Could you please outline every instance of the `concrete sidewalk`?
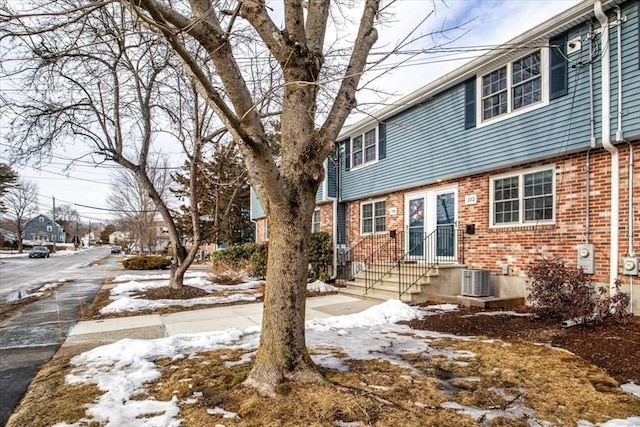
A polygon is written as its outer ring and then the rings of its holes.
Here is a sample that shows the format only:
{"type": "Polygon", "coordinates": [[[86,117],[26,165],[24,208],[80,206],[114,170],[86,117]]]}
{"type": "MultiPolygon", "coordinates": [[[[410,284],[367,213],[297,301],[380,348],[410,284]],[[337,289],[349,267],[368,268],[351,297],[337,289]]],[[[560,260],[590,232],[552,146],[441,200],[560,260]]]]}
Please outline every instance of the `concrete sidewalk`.
{"type": "MultiPolygon", "coordinates": [[[[64,345],[67,348],[75,346],[90,347],[109,343],[125,338],[148,339],[159,338],[181,334],[219,331],[231,328],[243,329],[261,324],[263,303],[251,303],[238,305],[217,307],[166,314],[133,316],[91,321],[81,321],[72,328],[64,345]]],[[[335,294],[308,298],[306,304],[306,319],[323,318],[339,315],[357,313],[379,303],[345,295],[335,294]]]]}

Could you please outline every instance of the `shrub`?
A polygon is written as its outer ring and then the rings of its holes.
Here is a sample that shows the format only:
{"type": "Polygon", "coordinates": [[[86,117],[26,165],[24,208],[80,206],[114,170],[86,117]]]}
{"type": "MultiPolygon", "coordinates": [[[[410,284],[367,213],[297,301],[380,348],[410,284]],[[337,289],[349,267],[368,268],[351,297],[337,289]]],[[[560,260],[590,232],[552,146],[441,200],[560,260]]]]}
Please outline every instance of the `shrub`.
{"type": "Polygon", "coordinates": [[[248,274],[253,277],[260,278],[265,278],[266,276],[268,255],[268,244],[264,243],[262,244],[256,245],[255,249],[253,253],[249,259],[248,270],[248,274]]]}
{"type": "Polygon", "coordinates": [[[236,245],[214,252],[211,256],[212,266],[214,267],[214,271],[221,266],[225,268],[238,270],[246,268],[247,263],[250,257],[255,251],[256,243],[247,243],[242,245],[236,245]]]}
{"type": "Polygon", "coordinates": [[[123,265],[125,269],[130,270],[153,270],[164,269],[170,266],[171,260],[163,256],[153,255],[142,255],[140,256],[136,256],[132,258],[128,258],[123,261],[123,265]]]}
{"type": "Polygon", "coordinates": [[[233,285],[241,283],[244,281],[244,277],[245,275],[244,270],[240,270],[234,269],[230,267],[224,263],[218,263],[215,268],[212,268],[213,272],[213,281],[218,284],[227,285],[233,285]]]}
{"type": "Polygon", "coordinates": [[[543,318],[556,319],[562,321],[575,319],[579,323],[598,322],[613,315],[620,317],[624,316],[629,299],[627,294],[619,292],[613,297],[604,297],[607,291],[604,287],[599,289],[600,296],[595,296],[588,275],[577,268],[566,265],[566,261],[559,259],[546,260],[542,259],[529,264],[527,274],[529,278],[527,288],[529,292],[528,299],[536,313],[543,318]]]}
{"type": "Polygon", "coordinates": [[[317,280],[319,279],[325,281],[329,276],[328,272],[329,268],[332,264],[333,252],[331,237],[327,232],[317,232],[311,234],[309,246],[310,279],[317,280]]]}

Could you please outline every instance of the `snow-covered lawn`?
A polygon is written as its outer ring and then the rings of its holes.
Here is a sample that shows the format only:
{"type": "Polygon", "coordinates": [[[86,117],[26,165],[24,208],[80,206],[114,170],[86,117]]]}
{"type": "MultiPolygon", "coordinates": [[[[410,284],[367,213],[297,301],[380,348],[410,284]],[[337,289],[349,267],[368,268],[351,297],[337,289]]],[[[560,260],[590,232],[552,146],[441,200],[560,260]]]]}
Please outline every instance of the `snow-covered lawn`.
{"type": "MultiPolygon", "coordinates": [[[[177,359],[198,358],[197,353],[219,349],[239,350],[243,354],[238,361],[227,360],[227,366],[248,361],[257,348],[259,341],[259,327],[253,327],[243,330],[233,329],[217,332],[183,335],[151,340],[125,339],[112,344],[99,347],[74,357],[71,362],[75,369],[65,378],[69,384],[95,384],[103,392],[99,398],[86,406],[85,418],[77,424],[59,423],[56,427],[82,426],[93,421],[108,426],[137,425],[171,427],[181,425],[181,407],[198,402],[205,390],[194,389],[191,398],[181,400],[175,394],[171,400],[135,400],[134,397],[146,391],[146,384],[161,377],[160,368],[153,361],[162,358],[177,359]]],[[[418,318],[427,314],[426,310],[411,307],[397,300],[390,300],[360,313],[306,321],[307,342],[316,363],[323,367],[341,371],[349,370],[349,363],[355,360],[370,361],[387,361],[398,366],[410,368],[406,355],[426,355],[430,358],[443,358],[454,365],[465,366],[476,356],[473,352],[432,345],[436,340],[445,339],[471,342],[474,338],[443,335],[435,332],[411,329],[395,322],[418,318]]],[[[515,400],[508,407],[484,409],[473,406],[466,406],[452,400],[442,403],[441,407],[487,422],[497,417],[512,418],[527,417],[530,425],[551,426],[548,421],[536,418],[536,411],[515,400]]],[[[212,425],[224,426],[224,419],[238,420],[238,415],[219,405],[206,409],[211,416],[223,417],[217,425],[212,418],[212,425]]],[[[600,425],[608,427],[640,426],[640,414],[626,419],[614,419],[600,425]]],[[[640,395],[639,386],[627,385],[625,391],[640,395]]],[[[419,408],[430,406],[417,400],[414,405],[419,408]]],[[[591,422],[581,421],[579,427],[592,426],[591,422]]],[[[451,306],[446,305],[435,308],[439,310],[451,310],[451,306]]],[[[366,425],[341,422],[333,425],[366,425]]],[[[215,286],[193,280],[201,286],[215,286]]],[[[495,393],[506,393],[500,389],[495,393]]]]}
{"type": "Polygon", "coordinates": [[[203,297],[186,299],[143,299],[137,293],[156,288],[167,287],[169,283],[169,274],[133,275],[129,274],[116,277],[111,283],[118,283],[110,292],[111,303],[99,310],[101,315],[119,313],[132,313],[143,310],[153,310],[175,306],[186,307],[209,305],[213,306],[223,304],[242,302],[254,302],[263,295],[255,290],[261,285],[261,281],[252,280],[236,285],[221,285],[213,282],[208,273],[200,272],[186,274],[184,285],[200,289],[211,295],[203,297]]]}
{"type": "MultiPolygon", "coordinates": [[[[209,305],[213,306],[223,304],[246,302],[254,302],[262,296],[257,290],[263,282],[258,280],[248,280],[242,283],[234,285],[223,285],[214,283],[209,273],[203,272],[190,272],[185,276],[184,285],[200,289],[211,295],[203,297],[186,299],[145,299],[140,297],[138,293],[155,288],[168,287],[169,274],[165,273],[159,274],[147,274],[143,275],[127,274],[115,277],[111,282],[117,285],[110,290],[110,298],[112,302],[100,310],[100,314],[105,315],[119,313],[133,313],[143,310],[155,310],[170,307],[188,307],[209,305]]],[[[316,281],[307,285],[309,291],[320,293],[335,292],[337,288],[321,281],[316,281]]]]}

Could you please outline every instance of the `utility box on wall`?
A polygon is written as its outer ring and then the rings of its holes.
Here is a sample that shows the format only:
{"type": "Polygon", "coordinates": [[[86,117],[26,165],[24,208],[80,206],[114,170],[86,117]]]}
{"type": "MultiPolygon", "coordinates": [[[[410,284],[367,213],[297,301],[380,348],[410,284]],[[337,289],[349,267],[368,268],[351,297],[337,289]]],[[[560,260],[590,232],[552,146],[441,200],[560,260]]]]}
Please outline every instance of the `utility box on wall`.
{"type": "Polygon", "coordinates": [[[623,261],[623,273],[624,275],[633,276],[638,276],[640,273],[639,263],[639,259],[637,258],[625,258],[623,261]]]}
{"type": "Polygon", "coordinates": [[[578,261],[577,265],[580,270],[581,268],[583,272],[587,274],[595,274],[595,248],[593,244],[584,244],[578,246],[578,261]]]}

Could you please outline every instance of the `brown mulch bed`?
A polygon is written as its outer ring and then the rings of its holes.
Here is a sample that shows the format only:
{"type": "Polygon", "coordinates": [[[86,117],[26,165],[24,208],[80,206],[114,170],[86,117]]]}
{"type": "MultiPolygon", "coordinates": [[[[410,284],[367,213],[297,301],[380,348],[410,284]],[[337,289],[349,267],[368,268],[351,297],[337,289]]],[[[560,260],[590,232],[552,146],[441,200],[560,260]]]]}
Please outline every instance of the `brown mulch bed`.
{"type": "Polygon", "coordinates": [[[169,299],[188,299],[204,297],[210,294],[202,289],[185,285],[180,288],[163,287],[157,288],[152,288],[136,294],[141,298],[150,300],[169,299]]]}
{"type": "Polygon", "coordinates": [[[531,317],[502,315],[480,315],[478,309],[461,309],[458,311],[432,315],[406,323],[413,328],[465,336],[473,335],[506,341],[526,341],[546,344],[567,350],[596,365],[620,383],[634,382],[640,385],[640,317],[629,317],[626,322],[606,321],[600,324],[578,325],[564,329],[559,322],[531,317]]]}

